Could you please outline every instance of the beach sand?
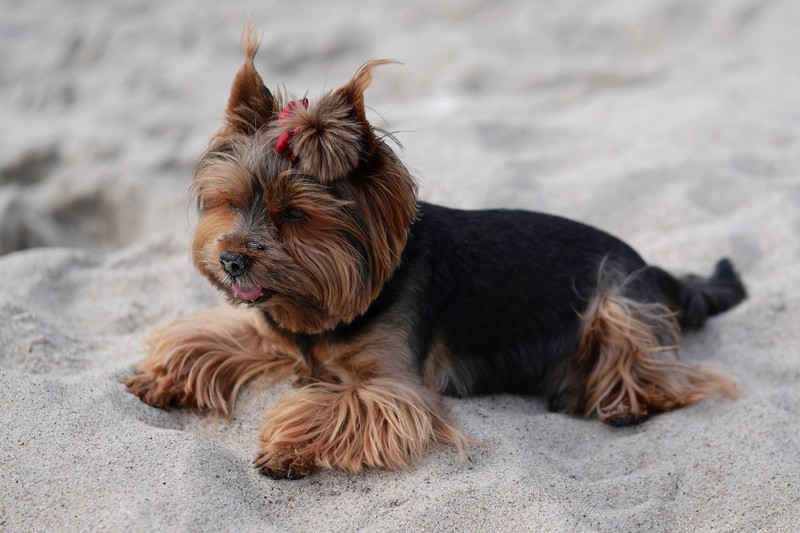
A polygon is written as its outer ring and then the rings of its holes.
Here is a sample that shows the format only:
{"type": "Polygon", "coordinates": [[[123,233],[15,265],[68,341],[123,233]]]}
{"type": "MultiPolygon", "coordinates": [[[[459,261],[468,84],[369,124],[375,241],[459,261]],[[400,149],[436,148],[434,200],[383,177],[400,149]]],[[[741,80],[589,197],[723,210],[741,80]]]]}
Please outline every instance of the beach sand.
{"type": "Polygon", "coordinates": [[[800,4],[794,0],[533,1],[355,2],[24,1],[1,0],[0,16],[0,531],[19,531],[799,531],[800,527],[800,50],[800,4]],[[450,447],[432,448],[421,465],[408,471],[321,472],[298,482],[275,482],[252,468],[264,413],[290,386],[250,386],[241,396],[232,420],[180,410],[164,412],[143,404],[120,384],[143,359],[148,328],[218,304],[223,301],[191,267],[188,247],[194,216],[187,194],[193,164],[220,123],[230,83],[241,62],[239,35],[248,19],[264,34],[257,65],[266,83],[315,97],[346,82],[364,60],[387,57],[404,62],[377,70],[366,100],[376,125],[398,132],[403,158],[419,180],[421,199],[463,208],[514,207],[559,214],[598,226],[626,240],[650,262],[677,272],[708,274],[717,258],[730,256],[748,286],[749,300],[684,339],[683,358],[726,370],[744,387],[739,400],[714,399],[653,418],[637,428],[613,429],[595,420],[550,413],[540,398],[503,395],[446,401],[468,434],[485,444],[470,448],[466,463],[450,447]]]}

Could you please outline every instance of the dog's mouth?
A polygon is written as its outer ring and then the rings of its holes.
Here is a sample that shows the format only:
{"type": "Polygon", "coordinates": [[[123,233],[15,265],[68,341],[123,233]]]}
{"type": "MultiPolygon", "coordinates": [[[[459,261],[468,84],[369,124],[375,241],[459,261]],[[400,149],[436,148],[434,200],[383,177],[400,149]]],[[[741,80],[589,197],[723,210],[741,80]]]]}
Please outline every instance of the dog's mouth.
{"type": "Polygon", "coordinates": [[[236,298],[237,298],[248,303],[259,303],[265,301],[274,295],[276,293],[259,285],[255,285],[240,283],[235,283],[231,286],[231,290],[236,298]]]}

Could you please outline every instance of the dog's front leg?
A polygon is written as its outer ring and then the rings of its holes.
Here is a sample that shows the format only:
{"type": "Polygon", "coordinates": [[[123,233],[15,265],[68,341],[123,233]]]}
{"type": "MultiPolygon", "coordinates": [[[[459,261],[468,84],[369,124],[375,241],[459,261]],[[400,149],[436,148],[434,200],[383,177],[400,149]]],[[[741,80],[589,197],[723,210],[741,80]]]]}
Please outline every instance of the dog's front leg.
{"type": "Polygon", "coordinates": [[[370,467],[401,469],[419,462],[430,443],[455,444],[461,453],[469,439],[450,421],[440,397],[410,377],[373,377],[347,383],[318,382],[302,387],[283,398],[268,412],[266,425],[261,434],[261,446],[255,464],[264,474],[277,479],[298,479],[310,473],[317,467],[338,468],[354,472],[370,467]]]}
{"type": "Polygon", "coordinates": [[[293,348],[281,342],[256,310],[226,307],[213,309],[154,329],[148,340],[150,348],[147,358],[135,375],[123,381],[130,391],[151,406],[162,408],[194,406],[231,415],[236,396],[242,385],[254,378],[266,376],[277,379],[290,374],[297,359],[292,356],[293,348]]]}

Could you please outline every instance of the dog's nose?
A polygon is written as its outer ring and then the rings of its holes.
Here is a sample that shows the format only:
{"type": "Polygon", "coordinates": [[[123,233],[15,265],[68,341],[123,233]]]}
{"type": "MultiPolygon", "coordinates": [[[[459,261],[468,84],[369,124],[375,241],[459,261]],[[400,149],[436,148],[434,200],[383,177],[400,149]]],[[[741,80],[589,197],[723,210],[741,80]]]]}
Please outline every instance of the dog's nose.
{"type": "Polygon", "coordinates": [[[229,251],[224,251],[220,256],[220,262],[226,273],[233,277],[236,277],[244,273],[251,266],[251,261],[249,257],[241,253],[229,251]]]}

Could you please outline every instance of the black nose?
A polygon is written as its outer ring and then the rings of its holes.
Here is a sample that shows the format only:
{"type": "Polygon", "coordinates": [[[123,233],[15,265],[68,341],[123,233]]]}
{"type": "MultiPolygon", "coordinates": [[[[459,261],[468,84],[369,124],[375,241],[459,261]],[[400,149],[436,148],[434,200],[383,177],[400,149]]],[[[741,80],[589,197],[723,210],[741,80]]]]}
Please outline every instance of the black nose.
{"type": "Polygon", "coordinates": [[[236,277],[244,273],[251,266],[251,261],[249,257],[241,253],[229,251],[224,251],[220,256],[220,262],[224,270],[232,277],[236,277]]]}

